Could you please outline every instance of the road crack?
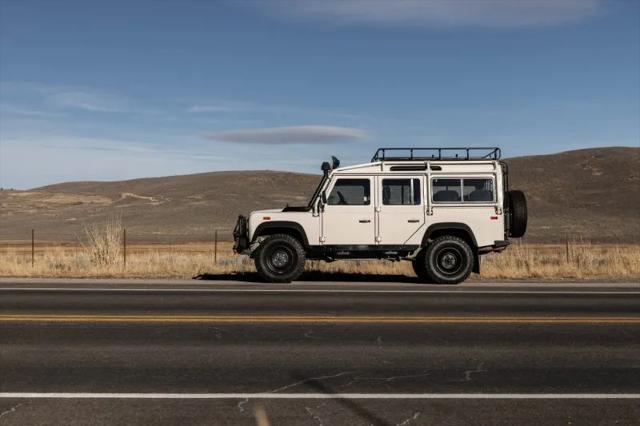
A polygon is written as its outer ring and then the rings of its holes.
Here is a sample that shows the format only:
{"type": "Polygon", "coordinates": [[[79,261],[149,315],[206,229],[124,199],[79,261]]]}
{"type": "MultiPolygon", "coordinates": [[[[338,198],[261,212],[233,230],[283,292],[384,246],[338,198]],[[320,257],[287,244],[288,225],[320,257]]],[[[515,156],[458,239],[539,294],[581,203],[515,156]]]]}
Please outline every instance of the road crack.
{"type": "Polygon", "coordinates": [[[305,406],[305,409],[312,419],[317,422],[318,426],[323,426],[324,424],[321,418],[311,410],[311,408],[307,406],[305,406]]]}
{"type": "Polygon", "coordinates": [[[416,412],[413,416],[408,418],[401,422],[396,424],[396,426],[403,426],[407,425],[415,420],[419,417],[421,413],[420,412],[416,412]]]}
{"type": "Polygon", "coordinates": [[[1,418],[12,413],[16,412],[19,407],[23,405],[24,405],[24,403],[20,403],[0,413],[0,418],[1,418]]]}
{"type": "Polygon", "coordinates": [[[275,393],[292,388],[311,381],[315,381],[327,379],[334,378],[354,373],[353,371],[345,371],[336,374],[316,377],[307,378],[287,385],[281,387],[273,390],[269,391],[271,393],[275,393]]]}
{"type": "Polygon", "coordinates": [[[249,398],[245,398],[244,400],[240,401],[237,405],[237,407],[238,409],[241,414],[245,414],[246,412],[244,408],[244,404],[245,405],[249,402],[249,398]]]}
{"type": "Polygon", "coordinates": [[[472,380],[471,376],[474,374],[482,373],[487,371],[484,367],[484,363],[482,362],[476,367],[477,368],[472,370],[468,370],[464,372],[464,382],[468,382],[472,380]]]}

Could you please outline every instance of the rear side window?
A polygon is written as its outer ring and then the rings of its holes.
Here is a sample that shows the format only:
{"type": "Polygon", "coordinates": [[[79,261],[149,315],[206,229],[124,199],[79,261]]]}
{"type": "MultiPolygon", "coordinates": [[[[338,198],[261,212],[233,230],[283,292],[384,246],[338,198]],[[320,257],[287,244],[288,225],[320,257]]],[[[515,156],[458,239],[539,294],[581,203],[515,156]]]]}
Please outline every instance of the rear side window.
{"type": "Polygon", "coordinates": [[[420,179],[383,179],[382,184],[382,197],[383,205],[420,205],[421,203],[420,179]]]}
{"type": "Polygon", "coordinates": [[[452,179],[432,179],[432,190],[434,203],[456,203],[460,202],[469,203],[477,202],[482,203],[492,202],[495,200],[494,191],[493,179],[487,178],[478,178],[452,179]]]}
{"type": "Polygon", "coordinates": [[[493,181],[492,179],[463,179],[463,193],[465,202],[491,202],[494,200],[493,181]]]}
{"type": "Polygon", "coordinates": [[[462,202],[461,179],[433,179],[432,184],[433,202],[462,202]]]}
{"type": "Polygon", "coordinates": [[[328,205],[370,205],[370,183],[369,179],[338,179],[335,184],[327,200],[328,205]]]}

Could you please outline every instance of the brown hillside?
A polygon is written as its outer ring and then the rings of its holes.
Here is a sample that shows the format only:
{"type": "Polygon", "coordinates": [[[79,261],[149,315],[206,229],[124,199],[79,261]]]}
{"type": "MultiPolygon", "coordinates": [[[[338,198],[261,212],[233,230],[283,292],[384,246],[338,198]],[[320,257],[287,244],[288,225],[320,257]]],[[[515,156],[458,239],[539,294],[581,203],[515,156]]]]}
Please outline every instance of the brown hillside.
{"type": "MultiPolygon", "coordinates": [[[[0,240],[26,240],[34,227],[40,239],[55,241],[72,241],[83,238],[83,224],[98,222],[110,217],[121,216],[131,241],[185,241],[210,240],[214,228],[230,230],[238,214],[257,209],[305,204],[320,179],[317,175],[267,171],[232,171],[109,182],[70,182],[24,191],[0,191],[0,240]]],[[[602,148],[574,151],[551,155],[522,157],[509,159],[511,187],[525,190],[528,197],[530,210],[530,227],[526,239],[530,241],[563,241],[566,237],[588,241],[640,242],[640,148],[602,148]]],[[[229,239],[228,231],[221,236],[229,239]]]]}
{"type": "Polygon", "coordinates": [[[640,243],[640,148],[621,148],[615,147],[579,150],[550,155],[520,157],[508,160],[510,172],[510,187],[524,190],[527,196],[530,214],[528,241],[560,241],[565,238],[612,242],[622,241],[640,243]]]}
{"type": "MultiPolygon", "coordinates": [[[[287,205],[305,205],[320,177],[313,175],[266,171],[231,171],[153,178],[148,178],[114,182],[72,182],[48,186],[28,191],[0,191],[1,221],[0,240],[25,239],[34,227],[41,239],[57,241],[71,241],[84,236],[84,224],[99,222],[112,217],[122,217],[122,222],[126,226],[130,240],[147,241],[187,241],[210,240],[214,229],[231,230],[238,214],[252,210],[287,205]]],[[[230,238],[230,233],[221,233],[222,238],[230,238]]]]}

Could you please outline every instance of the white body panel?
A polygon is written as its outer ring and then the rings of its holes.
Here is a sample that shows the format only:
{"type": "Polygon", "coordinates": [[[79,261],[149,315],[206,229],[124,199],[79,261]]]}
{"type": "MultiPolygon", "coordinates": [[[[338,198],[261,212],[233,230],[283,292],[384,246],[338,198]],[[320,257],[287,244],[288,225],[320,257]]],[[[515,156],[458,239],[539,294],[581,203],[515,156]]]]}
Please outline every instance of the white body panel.
{"type": "Polygon", "coordinates": [[[478,247],[493,245],[497,241],[505,239],[505,222],[503,208],[503,176],[499,161],[465,161],[403,162],[384,161],[340,168],[332,171],[324,189],[328,196],[338,179],[370,179],[370,199],[368,205],[325,205],[321,207],[318,199],[312,212],[283,212],[279,209],[252,212],[249,218],[249,237],[251,241],[257,227],[264,222],[284,221],[298,223],[306,234],[309,245],[420,245],[427,229],[433,224],[454,223],[466,225],[472,232],[478,247]],[[437,179],[493,179],[493,200],[478,202],[434,202],[432,180],[437,179]],[[420,179],[420,203],[413,205],[384,205],[382,183],[385,178],[402,179],[420,179]],[[408,166],[425,167],[419,171],[392,171],[392,166],[408,166]]]}
{"type": "Polygon", "coordinates": [[[318,245],[320,233],[320,217],[310,212],[282,212],[282,209],[270,209],[251,212],[249,217],[248,230],[249,240],[253,239],[254,232],[261,223],[268,222],[282,221],[298,223],[304,231],[310,245],[318,245]]]}
{"type": "Polygon", "coordinates": [[[324,237],[322,243],[328,245],[370,245],[375,244],[374,219],[374,209],[373,205],[358,206],[341,206],[334,205],[330,206],[326,206],[322,215],[322,232],[324,237]]]}

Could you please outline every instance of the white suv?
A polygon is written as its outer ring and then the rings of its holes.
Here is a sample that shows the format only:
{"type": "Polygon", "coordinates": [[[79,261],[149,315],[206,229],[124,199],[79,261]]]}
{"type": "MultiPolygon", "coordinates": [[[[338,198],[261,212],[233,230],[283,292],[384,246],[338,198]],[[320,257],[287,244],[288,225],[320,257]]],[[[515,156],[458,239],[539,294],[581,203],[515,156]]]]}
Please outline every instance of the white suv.
{"type": "Polygon", "coordinates": [[[255,211],[247,217],[239,216],[234,232],[234,252],[249,255],[254,259],[258,273],[268,282],[289,282],[298,278],[303,271],[306,259],[333,261],[339,259],[372,259],[410,260],[420,281],[443,284],[455,284],[463,281],[473,272],[480,273],[479,255],[504,250],[509,244],[508,238],[524,236],[527,223],[526,199],[521,191],[509,190],[507,166],[500,158],[500,148],[379,148],[370,163],[345,167],[333,156],[332,163],[322,163],[323,177],[307,206],[255,211]]]}

